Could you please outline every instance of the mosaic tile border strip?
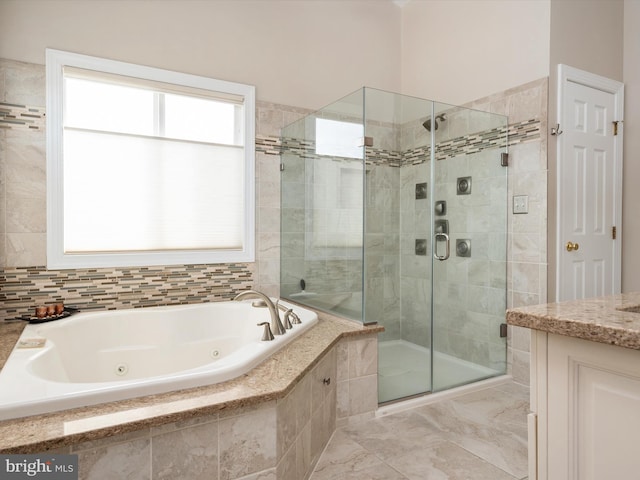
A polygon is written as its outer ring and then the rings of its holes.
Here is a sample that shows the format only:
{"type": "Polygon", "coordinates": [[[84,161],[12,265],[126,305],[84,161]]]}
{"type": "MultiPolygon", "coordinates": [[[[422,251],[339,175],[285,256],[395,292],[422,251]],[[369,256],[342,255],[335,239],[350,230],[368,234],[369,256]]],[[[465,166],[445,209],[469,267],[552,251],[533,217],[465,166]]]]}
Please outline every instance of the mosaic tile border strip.
{"type": "Polygon", "coordinates": [[[85,269],[71,270],[47,270],[45,266],[7,268],[0,270],[0,284],[2,288],[0,295],[0,315],[5,319],[12,319],[31,314],[36,305],[63,301],[66,305],[83,310],[100,310],[214,302],[232,298],[237,292],[253,287],[253,271],[247,263],[229,263],[231,264],[165,266],[153,267],[85,269]]]}
{"type": "MultiPolygon", "coordinates": [[[[535,140],[540,137],[541,129],[541,120],[532,119],[505,127],[497,128],[440,142],[437,146],[436,159],[441,160],[461,155],[468,155],[480,152],[484,150],[497,148],[505,145],[505,138],[508,134],[508,146],[535,140]]],[[[301,140],[290,138],[279,138],[263,136],[256,136],[256,152],[272,155],[287,153],[310,159],[334,157],[316,155],[314,142],[309,140],[301,140]]],[[[396,152],[367,147],[366,151],[367,159],[366,164],[383,165],[398,167],[403,165],[418,164],[428,160],[430,156],[430,147],[422,147],[402,152],[396,152]]]]}
{"type": "Polygon", "coordinates": [[[44,107],[26,106],[0,102],[0,128],[8,129],[21,128],[25,128],[31,130],[44,130],[45,126],[45,115],[44,107]]]}

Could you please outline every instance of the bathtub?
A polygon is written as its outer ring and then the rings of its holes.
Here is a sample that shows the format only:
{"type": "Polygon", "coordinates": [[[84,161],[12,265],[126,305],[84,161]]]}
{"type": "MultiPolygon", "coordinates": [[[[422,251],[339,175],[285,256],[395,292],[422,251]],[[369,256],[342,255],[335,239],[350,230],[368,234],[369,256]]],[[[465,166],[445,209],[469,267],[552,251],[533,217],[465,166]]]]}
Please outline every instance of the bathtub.
{"type": "Polygon", "coordinates": [[[27,325],[0,374],[0,420],[20,417],[224,382],[246,373],[295,338],[312,327],[319,320],[315,312],[283,302],[281,304],[293,309],[303,322],[272,341],[261,341],[263,330],[257,323],[270,321],[269,309],[252,307],[252,299],[191,305],[80,313],[47,323],[27,325]]]}

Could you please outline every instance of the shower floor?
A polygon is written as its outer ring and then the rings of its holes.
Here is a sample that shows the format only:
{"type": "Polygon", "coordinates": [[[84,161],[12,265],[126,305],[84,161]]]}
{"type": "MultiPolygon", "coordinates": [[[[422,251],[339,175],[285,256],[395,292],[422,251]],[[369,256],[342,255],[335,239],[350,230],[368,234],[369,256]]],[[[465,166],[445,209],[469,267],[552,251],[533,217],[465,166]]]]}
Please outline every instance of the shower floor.
{"type": "Polygon", "coordinates": [[[435,390],[439,391],[501,374],[501,372],[439,352],[434,353],[436,375],[433,388],[431,384],[431,360],[430,349],[402,340],[380,341],[378,352],[378,381],[379,403],[391,401],[429,392],[435,390]]]}

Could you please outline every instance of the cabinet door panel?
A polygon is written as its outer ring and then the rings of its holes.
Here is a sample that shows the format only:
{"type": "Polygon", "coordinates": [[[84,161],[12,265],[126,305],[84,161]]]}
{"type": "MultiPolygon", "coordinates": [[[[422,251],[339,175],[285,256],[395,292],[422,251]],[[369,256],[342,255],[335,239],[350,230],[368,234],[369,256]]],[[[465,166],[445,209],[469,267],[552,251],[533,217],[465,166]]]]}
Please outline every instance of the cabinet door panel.
{"type": "Polygon", "coordinates": [[[578,478],[586,480],[628,478],[631,471],[636,476],[640,470],[640,457],[638,449],[640,434],[640,379],[584,365],[577,365],[578,389],[575,402],[577,425],[573,441],[577,450],[578,478]]]}
{"type": "Polygon", "coordinates": [[[640,457],[638,447],[640,441],[640,351],[627,349],[578,339],[550,334],[548,338],[548,361],[547,444],[545,450],[548,456],[548,480],[591,480],[636,478],[640,469],[640,457]]]}

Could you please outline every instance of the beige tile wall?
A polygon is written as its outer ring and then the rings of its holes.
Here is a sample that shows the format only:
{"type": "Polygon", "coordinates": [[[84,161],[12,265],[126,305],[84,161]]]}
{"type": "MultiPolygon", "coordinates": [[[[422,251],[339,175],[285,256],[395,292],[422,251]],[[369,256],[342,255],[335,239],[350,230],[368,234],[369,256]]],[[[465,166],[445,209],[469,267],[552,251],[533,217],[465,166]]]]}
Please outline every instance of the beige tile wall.
{"type": "Polygon", "coordinates": [[[377,408],[378,389],[377,385],[378,357],[378,340],[377,335],[368,335],[370,336],[343,339],[337,346],[337,373],[336,377],[337,385],[337,425],[342,426],[350,422],[368,418],[372,416],[377,408]]]}
{"type": "MultiPolygon", "coordinates": [[[[547,128],[548,79],[544,78],[476,101],[466,106],[507,115],[511,124],[533,119],[540,121],[540,136],[509,148],[510,162],[508,173],[508,196],[509,200],[508,235],[507,307],[516,307],[544,303],[547,299],[546,273],[547,269],[547,128]],[[513,195],[529,195],[529,213],[516,215],[512,213],[511,203],[513,195]]],[[[530,330],[518,327],[508,327],[508,371],[518,383],[529,384],[530,342],[530,330]]]]}

